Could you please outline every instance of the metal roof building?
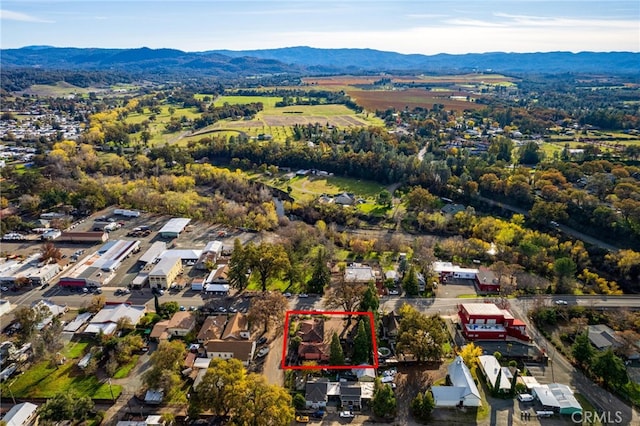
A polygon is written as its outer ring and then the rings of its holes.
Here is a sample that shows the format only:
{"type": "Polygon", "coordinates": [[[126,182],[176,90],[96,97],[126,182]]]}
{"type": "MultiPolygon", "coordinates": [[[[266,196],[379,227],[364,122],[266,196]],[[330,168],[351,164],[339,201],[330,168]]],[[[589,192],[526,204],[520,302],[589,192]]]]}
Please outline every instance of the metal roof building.
{"type": "Polygon", "coordinates": [[[160,236],[166,238],[175,238],[179,236],[181,232],[183,232],[186,226],[190,223],[191,219],[187,218],[172,218],[167,222],[159,232],[160,236]]]}
{"type": "Polygon", "coordinates": [[[581,406],[575,397],[572,390],[566,385],[557,383],[551,383],[553,384],[541,385],[533,388],[532,393],[536,396],[543,406],[547,407],[559,412],[561,414],[571,414],[575,412],[582,412],[582,408],[581,406]]]}

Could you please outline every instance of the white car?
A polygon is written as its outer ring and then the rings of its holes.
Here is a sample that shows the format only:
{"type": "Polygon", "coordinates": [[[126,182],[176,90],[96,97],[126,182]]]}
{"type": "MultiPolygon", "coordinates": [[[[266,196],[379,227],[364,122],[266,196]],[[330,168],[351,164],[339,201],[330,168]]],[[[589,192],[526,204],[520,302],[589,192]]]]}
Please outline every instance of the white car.
{"type": "Polygon", "coordinates": [[[519,401],[524,402],[531,402],[535,399],[534,398],[531,394],[526,394],[519,394],[517,397],[519,401]]]}
{"type": "Polygon", "coordinates": [[[264,347],[257,352],[256,356],[259,358],[264,356],[267,355],[270,349],[268,346],[266,347],[264,347]]]}
{"type": "Polygon", "coordinates": [[[568,305],[568,302],[564,300],[556,300],[555,303],[557,305],[568,305]]]}
{"type": "Polygon", "coordinates": [[[342,418],[351,418],[355,417],[354,413],[350,411],[342,411],[339,413],[339,417],[342,418]]]}
{"type": "Polygon", "coordinates": [[[300,298],[307,298],[309,297],[308,294],[304,293],[302,293],[297,296],[300,298]]]}
{"type": "Polygon", "coordinates": [[[399,290],[395,289],[391,289],[390,291],[389,289],[389,295],[399,295],[399,290]]]}

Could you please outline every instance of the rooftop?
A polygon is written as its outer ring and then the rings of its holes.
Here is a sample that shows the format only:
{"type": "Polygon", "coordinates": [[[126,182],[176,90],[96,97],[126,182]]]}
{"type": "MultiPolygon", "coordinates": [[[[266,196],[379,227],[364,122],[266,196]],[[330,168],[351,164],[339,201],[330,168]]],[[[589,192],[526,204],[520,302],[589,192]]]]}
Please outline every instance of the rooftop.
{"type": "Polygon", "coordinates": [[[191,219],[187,218],[172,218],[161,228],[159,232],[160,234],[167,233],[181,233],[188,224],[190,223],[191,219]]]}
{"type": "Polygon", "coordinates": [[[504,314],[502,310],[499,307],[492,303],[469,303],[461,305],[464,310],[470,315],[476,315],[499,316],[503,316],[504,314]]]}

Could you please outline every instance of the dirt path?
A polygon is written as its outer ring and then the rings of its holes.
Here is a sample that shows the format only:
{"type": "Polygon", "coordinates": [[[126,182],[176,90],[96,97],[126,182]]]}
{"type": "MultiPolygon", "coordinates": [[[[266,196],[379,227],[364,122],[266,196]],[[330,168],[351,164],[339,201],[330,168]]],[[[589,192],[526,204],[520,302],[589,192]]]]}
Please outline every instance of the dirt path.
{"type": "Polygon", "coordinates": [[[284,384],[284,373],[281,368],[282,352],[283,336],[281,335],[270,343],[270,351],[264,362],[263,374],[267,379],[268,383],[281,386],[284,384]]]}

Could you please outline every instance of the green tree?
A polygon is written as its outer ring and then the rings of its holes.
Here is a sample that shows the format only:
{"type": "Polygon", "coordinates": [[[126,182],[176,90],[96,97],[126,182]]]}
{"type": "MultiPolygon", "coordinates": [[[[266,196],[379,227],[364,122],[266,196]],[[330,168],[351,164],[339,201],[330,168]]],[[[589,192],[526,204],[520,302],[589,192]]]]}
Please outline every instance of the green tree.
{"type": "Polygon", "coordinates": [[[612,349],[610,348],[604,352],[599,354],[592,363],[592,372],[601,378],[605,386],[609,388],[619,388],[628,383],[629,379],[626,368],[622,359],[615,355],[612,349]]]}
{"type": "Polygon", "coordinates": [[[94,404],[91,398],[87,396],[80,396],[67,392],[60,392],[48,400],[41,408],[39,414],[40,419],[53,422],[57,422],[67,420],[74,420],[81,421],[86,420],[94,409],[94,404]]]}
{"type": "Polygon", "coordinates": [[[14,317],[16,321],[20,326],[18,333],[22,342],[28,341],[33,335],[36,330],[36,326],[44,320],[50,313],[47,307],[42,305],[38,305],[31,307],[20,305],[14,309],[14,317]]]}
{"type": "Polygon", "coordinates": [[[372,408],[375,415],[384,418],[391,418],[395,417],[397,410],[397,405],[395,395],[392,388],[387,384],[382,384],[377,380],[372,401],[372,408]]]}
{"type": "Polygon", "coordinates": [[[428,420],[432,412],[435,407],[435,403],[432,394],[428,390],[423,393],[418,392],[417,396],[412,400],[411,405],[411,411],[415,417],[421,420],[428,420]]]}
{"type": "Polygon", "coordinates": [[[143,382],[150,388],[164,390],[165,397],[171,399],[179,389],[181,380],[179,375],[186,352],[184,344],[181,341],[177,340],[171,342],[162,340],[149,359],[150,367],[143,375],[143,382]]]}
{"type": "Polygon", "coordinates": [[[377,202],[381,205],[386,206],[384,207],[389,207],[391,204],[393,197],[392,195],[388,190],[384,189],[378,194],[377,198],[377,202]]]}
{"type": "Polygon", "coordinates": [[[242,400],[236,411],[237,415],[233,416],[235,424],[251,425],[286,426],[290,425],[293,421],[295,416],[295,410],[292,403],[292,398],[288,391],[281,386],[268,384],[264,375],[252,373],[247,376],[242,400]]]}
{"type": "Polygon", "coordinates": [[[251,305],[247,313],[250,324],[264,324],[264,332],[267,332],[269,328],[276,330],[276,334],[282,332],[284,325],[284,319],[285,313],[288,308],[288,300],[279,292],[266,292],[260,297],[254,297],[251,302],[251,305]]]}
{"type": "Polygon", "coordinates": [[[569,289],[568,286],[569,280],[575,276],[577,269],[576,263],[570,258],[566,257],[562,257],[555,260],[553,267],[555,274],[557,278],[557,288],[556,292],[560,294],[567,293],[569,289]]]}
{"type": "Polygon", "coordinates": [[[334,332],[331,339],[330,348],[329,365],[345,365],[345,359],[343,349],[338,336],[337,333],[334,332]]]}
{"type": "Polygon", "coordinates": [[[577,335],[571,349],[574,358],[577,362],[583,366],[588,366],[590,365],[595,352],[595,351],[589,340],[588,335],[586,332],[577,335]]]}
{"type": "Polygon", "coordinates": [[[537,143],[532,140],[519,149],[519,163],[529,165],[535,165],[539,163],[542,159],[544,155],[541,151],[537,143]]]}
{"type": "Polygon", "coordinates": [[[247,286],[249,281],[248,268],[249,270],[249,259],[240,239],[236,238],[234,241],[234,248],[229,261],[229,265],[228,280],[232,287],[237,289],[240,291],[244,290],[247,286]]]}
{"type": "Polygon", "coordinates": [[[290,262],[284,247],[280,244],[272,244],[263,242],[257,246],[251,244],[246,248],[248,256],[250,269],[258,274],[258,278],[261,284],[262,291],[266,293],[268,280],[275,277],[281,273],[286,271],[291,267],[290,262]]]}
{"type": "Polygon", "coordinates": [[[327,259],[326,250],[323,248],[319,248],[313,263],[313,268],[312,275],[307,284],[308,292],[316,294],[322,294],[327,286],[328,287],[331,281],[331,273],[329,268],[327,265],[327,259]]]}
{"type": "Polygon", "coordinates": [[[238,406],[243,399],[242,395],[244,390],[242,386],[246,378],[246,371],[240,361],[233,358],[226,360],[218,358],[214,358],[211,362],[207,371],[202,380],[195,389],[190,399],[190,412],[195,413],[200,413],[204,411],[211,411],[213,414],[226,416],[230,414],[234,408],[238,406]]]}
{"type": "Polygon", "coordinates": [[[357,365],[365,363],[369,363],[371,357],[371,353],[369,349],[371,346],[371,333],[367,337],[367,332],[365,328],[364,322],[369,320],[366,318],[361,318],[358,324],[357,332],[354,340],[352,362],[355,365],[357,365]]]}
{"type": "Polygon", "coordinates": [[[168,301],[170,302],[165,302],[161,304],[160,303],[159,309],[161,309],[157,313],[163,318],[168,319],[172,317],[175,313],[179,311],[179,305],[177,302],[173,301],[168,301]]]}
{"type": "Polygon", "coordinates": [[[414,267],[410,265],[408,272],[405,276],[402,281],[403,288],[407,295],[412,296],[417,296],[419,292],[419,285],[417,275],[414,267]]]}
{"type": "Polygon", "coordinates": [[[377,312],[380,304],[378,293],[375,284],[371,282],[368,286],[363,295],[362,299],[360,303],[360,310],[363,312],[371,311],[369,312],[377,312]]]}

